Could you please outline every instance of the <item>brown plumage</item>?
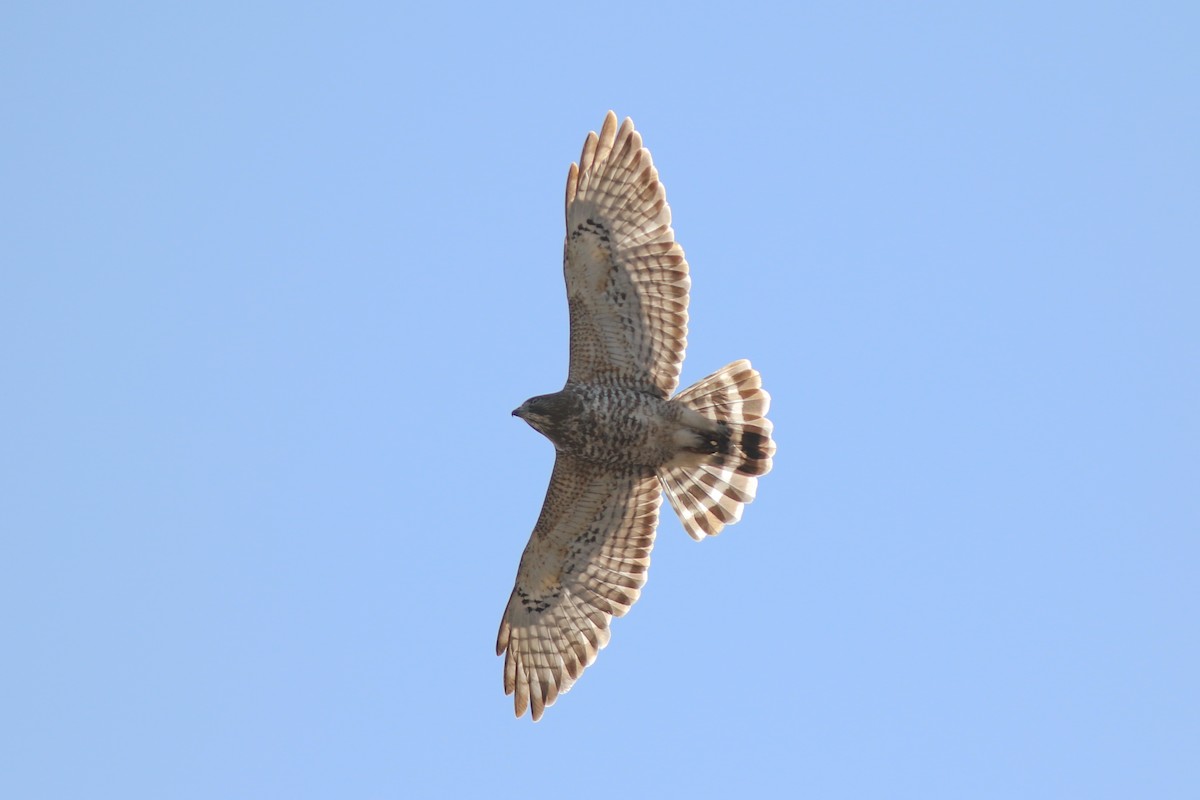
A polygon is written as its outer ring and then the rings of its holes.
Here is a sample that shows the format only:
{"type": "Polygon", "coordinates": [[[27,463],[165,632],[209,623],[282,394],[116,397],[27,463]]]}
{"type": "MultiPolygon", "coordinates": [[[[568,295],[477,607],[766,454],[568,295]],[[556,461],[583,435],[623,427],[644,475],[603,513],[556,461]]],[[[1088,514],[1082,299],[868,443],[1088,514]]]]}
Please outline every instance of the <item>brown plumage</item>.
{"type": "Polygon", "coordinates": [[[500,625],[496,654],[505,654],[504,689],[514,696],[517,717],[530,708],[534,721],[574,683],[608,641],[610,620],[627,612],[644,586],[664,489],[689,535],[699,540],[740,519],[744,505],[754,500],[758,477],[770,471],[775,447],[767,414],[770,398],[749,361],[736,361],[675,396],[686,344],[690,279],[682,248],[674,240],[670,210],[649,153],[628,117],[620,126],[610,110],[599,134],[589,133],[578,165],[572,164],[567,179],[564,267],[571,327],[570,369],[562,391],[532,398],[513,412],[555,443],[557,457],[543,508],[520,562],[515,586],[500,625]]]}

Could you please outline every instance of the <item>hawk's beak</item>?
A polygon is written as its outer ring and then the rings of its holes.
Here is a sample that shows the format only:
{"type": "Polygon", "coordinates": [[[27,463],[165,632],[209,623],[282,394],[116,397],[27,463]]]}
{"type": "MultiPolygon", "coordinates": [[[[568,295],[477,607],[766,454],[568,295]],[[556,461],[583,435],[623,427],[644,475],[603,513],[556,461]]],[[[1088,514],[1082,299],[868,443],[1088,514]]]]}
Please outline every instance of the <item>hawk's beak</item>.
{"type": "Polygon", "coordinates": [[[512,411],[512,415],[515,416],[520,417],[521,413],[520,412],[521,410],[522,409],[518,408],[512,411]]]}

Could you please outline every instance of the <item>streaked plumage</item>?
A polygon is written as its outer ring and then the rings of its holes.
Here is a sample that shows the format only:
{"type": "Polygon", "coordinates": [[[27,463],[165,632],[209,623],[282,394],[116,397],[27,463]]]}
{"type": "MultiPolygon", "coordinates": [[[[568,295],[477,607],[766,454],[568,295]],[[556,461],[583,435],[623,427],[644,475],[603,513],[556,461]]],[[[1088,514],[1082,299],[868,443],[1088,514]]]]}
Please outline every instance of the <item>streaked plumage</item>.
{"type": "Polygon", "coordinates": [[[500,626],[496,654],[505,654],[504,688],[514,699],[517,717],[530,708],[534,721],[574,682],[608,642],[610,620],[631,608],[644,585],[664,490],[690,536],[699,540],[740,519],[743,507],[754,499],[758,477],[770,471],[775,447],[767,414],[770,399],[749,361],[736,361],[675,396],[686,345],[690,280],[682,248],[674,240],[670,210],[649,153],[628,117],[620,126],[610,110],[599,134],[589,133],[578,165],[572,164],[567,179],[564,267],[571,326],[570,369],[562,391],[532,398],[514,412],[554,442],[557,456],[543,508],[520,563],[516,583],[500,626]]]}

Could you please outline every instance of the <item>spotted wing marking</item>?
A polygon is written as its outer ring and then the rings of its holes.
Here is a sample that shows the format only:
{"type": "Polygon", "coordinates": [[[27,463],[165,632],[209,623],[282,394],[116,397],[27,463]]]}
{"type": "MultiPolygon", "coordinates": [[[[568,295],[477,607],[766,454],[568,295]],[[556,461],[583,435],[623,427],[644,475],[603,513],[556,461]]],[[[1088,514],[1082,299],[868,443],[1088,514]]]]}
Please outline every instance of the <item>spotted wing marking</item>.
{"type": "Polygon", "coordinates": [[[520,717],[530,707],[534,721],[592,664],[609,639],[610,618],[623,615],[639,597],[648,568],[662,492],[653,471],[639,468],[615,473],[561,454],[557,458],[542,512],[522,557],[515,586],[501,623],[497,641],[497,655],[505,654],[504,692],[514,695],[515,714],[520,717]]]}
{"type": "Polygon", "coordinates": [[[578,165],[572,164],[567,180],[564,267],[571,323],[571,360],[569,381],[580,383],[610,381],[641,388],[667,398],[676,389],[686,344],[690,279],[683,250],[674,240],[670,210],[651,157],[628,117],[618,128],[616,115],[609,111],[600,133],[588,135],[578,165]]]}

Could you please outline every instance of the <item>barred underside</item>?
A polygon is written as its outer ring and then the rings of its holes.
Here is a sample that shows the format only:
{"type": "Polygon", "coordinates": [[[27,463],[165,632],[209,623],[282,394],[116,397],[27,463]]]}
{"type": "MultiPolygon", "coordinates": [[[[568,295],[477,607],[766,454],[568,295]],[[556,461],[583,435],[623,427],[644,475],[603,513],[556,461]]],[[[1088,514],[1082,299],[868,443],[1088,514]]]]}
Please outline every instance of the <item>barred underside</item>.
{"type": "Polygon", "coordinates": [[[762,387],[760,374],[745,360],[739,360],[708,376],[679,394],[675,399],[709,419],[727,426],[729,444],[724,450],[705,457],[702,463],[669,464],[659,471],[659,478],[670,502],[688,534],[696,540],[720,533],[724,526],[740,520],[744,506],[754,500],[758,477],[770,471],[775,448],[772,437],[773,427],[766,415],[769,410],[770,396],[762,387]]]}

